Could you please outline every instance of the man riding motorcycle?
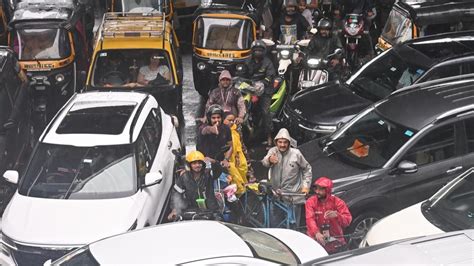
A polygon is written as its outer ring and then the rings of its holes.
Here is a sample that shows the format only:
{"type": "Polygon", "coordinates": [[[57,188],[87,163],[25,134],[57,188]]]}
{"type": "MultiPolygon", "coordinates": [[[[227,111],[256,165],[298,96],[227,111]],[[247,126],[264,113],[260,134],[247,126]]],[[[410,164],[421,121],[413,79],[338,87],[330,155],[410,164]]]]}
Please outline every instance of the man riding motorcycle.
{"type": "Polygon", "coordinates": [[[305,18],[297,11],[298,7],[296,0],[288,0],[284,8],[284,14],[278,21],[274,26],[275,40],[280,40],[281,43],[286,44],[294,44],[298,40],[303,39],[306,33],[310,28],[311,26],[305,18]]]}
{"type": "Polygon", "coordinates": [[[250,79],[253,81],[259,81],[263,83],[265,87],[264,92],[260,97],[257,106],[263,120],[264,131],[267,138],[267,145],[271,146],[272,141],[272,137],[271,135],[273,131],[272,115],[269,109],[271,104],[274,89],[271,82],[276,73],[273,63],[266,55],[267,49],[265,43],[261,40],[257,40],[252,43],[251,47],[252,55],[246,63],[247,69],[246,78],[250,79]]]}
{"type": "MultiPolygon", "coordinates": [[[[338,49],[342,49],[343,47],[340,38],[334,34],[332,34],[332,22],[326,18],[322,18],[317,25],[318,33],[314,35],[310,42],[308,46],[308,55],[311,56],[324,59],[329,55],[333,53],[338,49]]],[[[330,67],[329,71],[337,75],[340,74],[341,69],[342,65],[341,63],[342,55],[335,55],[330,59],[329,66],[330,67]]]]}

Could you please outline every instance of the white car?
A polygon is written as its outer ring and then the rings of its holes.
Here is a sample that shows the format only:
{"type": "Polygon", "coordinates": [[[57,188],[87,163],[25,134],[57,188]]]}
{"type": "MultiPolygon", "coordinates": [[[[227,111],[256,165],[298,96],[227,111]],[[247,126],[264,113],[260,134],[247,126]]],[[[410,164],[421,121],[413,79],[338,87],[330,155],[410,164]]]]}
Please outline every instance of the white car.
{"type": "Polygon", "coordinates": [[[360,247],[370,246],[378,244],[402,239],[430,235],[446,232],[469,229],[474,229],[474,168],[471,168],[451,181],[441,189],[427,201],[416,204],[384,218],[375,224],[368,232],[365,238],[361,243],[360,247]]]}
{"type": "Polygon", "coordinates": [[[52,265],[117,265],[121,264],[128,265],[175,265],[179,264],[196,265],[221,265],[225,264],[240,265],[294,265],[304,263],[327,255],[326,251],[317,242],[306,235],[290,229],[256,229],[214,221],[189,221],[162,225],[154,227],[127,233],[101,240],[78,249],[53,262],[52,265]]]}
{"type": "Polygon", "coordinates": [[[55,117],[41,136],[23,176],[19,179],[18,172],[10,170],[5,172],[4,177],[11,183],[18,183],[18,188],[3,214],[2,229],[2,241],[20,264],[28,265],[41,263],[50,258],[58,258],[71,250],[102,238],[160,223],[164,216],[174,177],[175,156],[172,151],[180,147],[179,140],[171,118],[160,109],[155,99],[148,94],[135,92],[91,92],[74,95],[55,117]]]}

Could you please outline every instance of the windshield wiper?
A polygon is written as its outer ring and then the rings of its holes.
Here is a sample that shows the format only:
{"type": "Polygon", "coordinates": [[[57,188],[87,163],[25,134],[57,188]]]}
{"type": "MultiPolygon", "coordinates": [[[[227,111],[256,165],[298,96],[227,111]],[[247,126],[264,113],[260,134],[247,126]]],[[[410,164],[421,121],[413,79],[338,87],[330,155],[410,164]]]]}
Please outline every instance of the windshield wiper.
{"type": "Polygon", "coordinates": [[[227,27],[225,36],[224,36],[220,51],[221,54],[223,51],[224,45],[226,42],[229,31],[230,30],[231,22],[229,22],[229,25],[227,27]]]}
{"type": "Polygon", "coordinates": [[[88,148],[83,157],[81,157],[80,163],[76,170],[78,170],[73,179],[69,187],[65,193],[64,198],[65,199],[69,198],[70,194],[72,194],[71,190],[75,184],[77,179],[77,178],[81,172],[82,169],[84,165],[84,160],[88,154],[91,149],[92,148],[88,148]]]}

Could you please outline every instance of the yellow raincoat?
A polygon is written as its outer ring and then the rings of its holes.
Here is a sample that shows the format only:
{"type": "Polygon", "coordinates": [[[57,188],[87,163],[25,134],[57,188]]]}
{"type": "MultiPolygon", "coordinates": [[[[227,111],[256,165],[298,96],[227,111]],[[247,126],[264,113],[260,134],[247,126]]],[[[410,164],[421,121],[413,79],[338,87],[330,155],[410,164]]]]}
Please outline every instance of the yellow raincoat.
{"type": "Polygon", "coordinates": [[[231,175],[232,179],[231,183],[237,185],[237,193],[236,191],[237,196],[242,195],[245,191],[245,184],[248,183],[247,178],[247,173],[248,169],[247,162],[246,158],[243,152],[242,145],[239,132],[237,131],[237,127],[234,123],[230,128],[232,137],[232,153],[230,159],[230,163],[229,174],[231,175]]]}

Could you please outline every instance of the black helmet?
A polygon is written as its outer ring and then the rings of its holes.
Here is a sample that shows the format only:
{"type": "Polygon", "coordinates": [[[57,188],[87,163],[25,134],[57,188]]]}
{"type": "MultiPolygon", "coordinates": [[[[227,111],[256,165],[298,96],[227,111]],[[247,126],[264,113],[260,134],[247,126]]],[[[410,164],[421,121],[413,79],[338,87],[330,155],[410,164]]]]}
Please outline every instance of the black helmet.
{"type": "Polygon", "coordinates": [[[255,40],[251,45],[252,52],[252,56],[261,58],[264,56],[265,56],[267,50],[265,42],[262,40],[255,40]]]}
{"type": "Polygon", "coordinates": [[[208,111],[207,109],[206,115],[208,123],[210,123],[212,115],[217,114],[219,114],[221,117],[222,119],[224,112],[221,106],[217,104],[212,104],[214,105],[209,106],[208,111]]]}
{"type": "Polygon", "coordinates": [[[286,16],[292,16],[296,14],[298,5],[296,1],[297,0],[286,0],[284,11],[286,16]],[[289,10],[288,9],[289,7],[293,7],[289,10]]]}
{"type": "Polygon", "coordinates": [[[318,30],[322,29],[326,29],[331,30],[332,28],[332,23],[329,19],[325,18],[320,19],[317,25],[318,30]]]}

